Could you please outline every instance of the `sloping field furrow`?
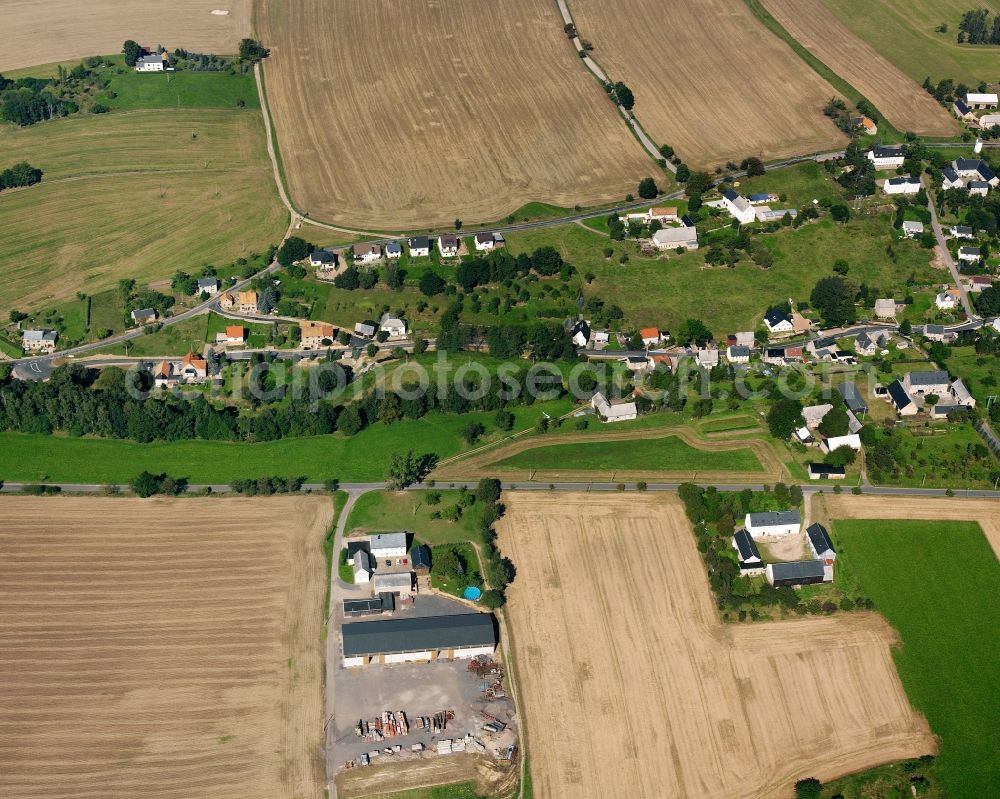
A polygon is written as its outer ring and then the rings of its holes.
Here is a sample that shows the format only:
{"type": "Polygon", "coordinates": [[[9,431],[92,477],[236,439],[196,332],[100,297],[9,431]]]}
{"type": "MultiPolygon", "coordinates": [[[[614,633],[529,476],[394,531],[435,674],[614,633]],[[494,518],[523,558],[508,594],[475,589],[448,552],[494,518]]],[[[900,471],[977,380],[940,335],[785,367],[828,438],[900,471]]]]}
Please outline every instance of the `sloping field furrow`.
{"type": "Polygon", "coordinates": [[[880,763],[935,751],[935,742],[925,721],[911,709],[892,662],[893,630],[874,613],[741,626],[723,626],[718,619],[703,566],[678,498],[664,495],[621,496],[563,495],[558,498],[509,492],[503,497],[508,511],[499,526],[499,545],[518,565],[518,577],[509,590],[508,618],[528,734],[534,792],[549,799],[594,799],[610,796],[754,799],[789,796],[794,780],[810,776],[826,779],[880,763]]]}
{"type": "Polygon", "coordinates": [[[867,43],[853,33],[826,8],[821,0],[762,0],[764,6],[793,37],[821,61],[870,100],[895,127],[924,135],[943,136],[955,135],[958,131],[954,118],[914,81],[867,43]]]}
{"type": "Polygon", "coordinates": [[[251,34],[251,0],[175,0],[167,5],[149,0],[3,0],[4,35],[0,41],[0,72],[35,65],[96,55],[113,54],[121,51],[123,40],[133,39],[150,48],[162,44],[171,50],[180,47],[197,52],[236,53],[240,39],[251,34]],[[228,11],[226,15],[212,14],[213,10],[228,11]]]}
{"type": "Polygon", "coordinates": [[[741,0],[677,0],[668,4],[655,0],[568,0],[580,34],[594,44],[593,54],[614,81],[623,80],[635,93],[635,115],[657,143],[672,145],[683,160],[696,167],[708,167],[754,155],[772,158],[842,147],[846,139],[821,112],[835,90],[807,67],[787,45],[762,26],[741,0]]]}
{"type": "Polygon", "coordinates": [[[330,501],[318,498],[154,500],[8,497],[0,501],[5,515],[0,540],[0,795],[10,799],[148,796],[159,799],[320,798],[323,789],[320,631],[325,574],[322,541],[333,514],[330,501]]]}
{"type": "Polygon", "coordinates": [[[384,229],[450,224],[457,216],[468,222],[496,219],[535,199],[565,206],[620,198],[655,168],[596,82],[589,78],[566,39],[554,3],[531,0],[420,0],[400,4],[391,0],[262,0],[256,14],[261,35],[273,52],[265,63],[267,92],[292,199],[305,212],[317,219],[384,229]]]}

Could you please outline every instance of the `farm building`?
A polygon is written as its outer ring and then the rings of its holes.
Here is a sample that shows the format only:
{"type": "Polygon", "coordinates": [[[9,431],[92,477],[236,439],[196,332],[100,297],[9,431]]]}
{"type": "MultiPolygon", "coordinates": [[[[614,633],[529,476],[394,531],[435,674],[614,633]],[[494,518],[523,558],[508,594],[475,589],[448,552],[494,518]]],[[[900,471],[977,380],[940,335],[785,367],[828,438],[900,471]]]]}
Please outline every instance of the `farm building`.
{"type": "Polygon", "coordinates": [[[465,614],[359,622],[342,625],[343,666],[347,667],[364,666],[372,663],[385,664],[412,662],[428,662],[440,659],[470,659],[478,655],[489,655],[493,653],[498,642],[496,622],[491,614],[472,613],[465,614]]]}
{"type": "Polygon", "coordinates": [[[996,108],[998,104],[998,95],[995,93],[966,93],[964,100],[966,106],[971,109],[978,110],[996,108]]]}
{"type": "Polygon", "coordinates": [[[410,595],[413,590],[413,576],[412,572],[407,571],[403,572],[394,572],[386,573],[376,572],[372,580],[375,594],[383,593],[397,593],[405,597],[410,595]]]}
{"type": "Polygon", "coordinates": [[[407,536],[405,532],[395,532],[391,533],[380,533],[369,536],[369,550],[374,558],[398,557],[406,555],[407,550],[407,536]]]}
{"type": "Polygon", "coordinates": [[[809,480],[835,480],[844,479],[846,475],[846,471],[844,467],[840,466],[835,466],[824,463],[809,463],[807,467],[809,480]]]}
{"type": "Polygon", "coordinates": [[[361,549],[355,551],[351,560],[354,579],[354,584],[365,584],[370,582],[374,570],[374,566],[370,553],[361,549]]]}
{"type": "Polygon", "coordinates": [[[918,408],[903,385],[899,380],[894,380],[887,388],[887,396],[890,402],[894,407],[898,414],[905,416],[916,415],[918,408]]]}
{"type": "Polygon", "coordinates": [[[431,556],[430,549],[426,546],[421,544],[413,547],[410,554],[412,567],[415,574],[427,576],[430,572],[431,564],[431,556]]]}
{"type": "Polygon", "coordinates": [[[813,584],[832,581],[832,569],[828,570],[822,561],[818,560],[803,561],[783,562],[768,564],[765,571],[768,583],[775,587],[813,584]]]}
{"type": "Polygon", "coordinates": [[[884,146],[879,144],[872,148],[867,154],[868,159],[872,162],[875,168],[880,170],[885,169],[894,169],[902,166],[904,162],[904,151],[902,146],[884,146]]]}
{"type": "Polygon", "coordinates": [[[979,120],[980,127],[985,130],[1000,126],[1000,114],[993,113],[995,114],[989,114],[982,116],[979,120]]]}
{"type": "Polygon", "coordinates": [[[796,509],[784,511],[771,511],[756,513],[748,513],[745,518],[744,526],[753,537],[793,535],[799,532],[801,521],[800,512],[796,509]]]}
{"type": "Polygon", "coordinates": [[[907,373],[904,377],[903,383],[908,392],[924,395],[933,394],[941,397],[947,395],[951,381],[947,372],[942,370],[930,370],[928,371],[914,371],[907,373]]]}
{"type": "Polygon", "coordinates": [[[602,393],[596,392],[592,399],[592,406],[602,420],[609,423],[614,422],[633,420],[637,417],[637,408],[635,402],[622,402],[610,403],[602,393]]]}
{"type": "Polygon", "coordinates": [[[750,202],[735,191],[731,189],[727,189],[723,194],[723,207],[735,218],[742,224],[747,224],[753,222],[756,217],[756,210],[750,202]]]}
{"type": "Polygon", "coordinates": [[[39,352],[37,351],[49,352],[53,351],[58,337],[58,332],[53,330],[24,330],[22,333],[22,343],[23,349],[27,352],[39,352]]]}
{"type": "Polygon", "coordinates": [[[337,256],[333,253],[324,249],[319,249],[312,252],[309,257],[310,266],[327,270],[333,269],[336,265],[337,261],[337,256]]]}
{"type": "Polygon", "coordinates": [[[369,598],[343,600],[343,612],[346,617],[353,617],[373,615],[379,615],[387,612],[392,613],[395,609],[395,596],[391,593],[385,592],[369,598]]]}
{"type": "Polygon", "coordinates": [[[958,118],[965,121],[970,121],[975,119],[975,115],[962,98],[957,98],[953,104],[952,109],[958,118]]]}
{"type": "Polygon", "coordinates": [[[832,404],[827,403],[823,404],[803,407],[802,415],[808,429],[815,429],[826,415],[833,408],[832,404]]]}
{"type": "Polygon", "coordinates": [[[653,234],[651,241],[658,250],[671,250],[679,247],[691,250],[699,249],[697,231],[695,227],[680,226],[664,228],[653,234]]]}
{"type": "Polygon", "coordinates": [[[902,223],[902,231],[907,238],[911,238],[922,235],[924,232],[924,226],[922,222],[918,221],[913,221],[907,220],[902,223]]]}
{"type": "Polygon", "coordinates": [[[917,194],[921,188],[921,183],[919,178],[908,176],[901,176],[886,180],[883,189],[886,195],[908,195],[917,194]]]}
{"type": "Polygon", "coordinates": [[[855,434],[850,434],[846,435],[830,437],[823,441],[827,452],[832,452],[842,447],[849,447],[856,451],[861,449],[861,443],[859,435],[855,434]]]}
{"type": "Polygon", "coordinates": [[[408,239],[407,244],[409,251],[410,257],[426,257],[430,255],[430,248],[431,244],[428,236],[416,236],[408,239]]]}
{"type": "Polygon", "coordinates": [[[737,551],[740,571],[743,575],[754,575],[763,573],[764,565],[759,552],[753,539],[746,529],[741,529],[733,535],[732,546],[737,551]]]}
{"type": "Polygon", "coordinates": [[[138,72],[162,72],[169,68],[169,57],[166,51],[142,56],[136,60],[134,69],[138,72]]]}
{"type": "Polygon", "coordinates": [[[834,546],[827,530],[824,526],[818,523],[813,523],[806,528],[807,545],[816,559],[822,561],[827,565],[832,565],[836,558],[836,552],[834,546]]]}
{"type": "Polygon", "coordinates": [[[863,413],[867,412],[868,408],[867,404],[860,394],[855,384],[851,382],[842,382],[837,385],[837,390],[843,399],[848,409],[855,413],[863,413]]]}
{"type": "Polygon", "coordinates": [[[766,205],[755,208],[755,216],[758,222],[770,222],[779,221],[787,216],[794,219],[798,213],[796,209],[789,208],[783,209],[773,209],[766,205]]]}

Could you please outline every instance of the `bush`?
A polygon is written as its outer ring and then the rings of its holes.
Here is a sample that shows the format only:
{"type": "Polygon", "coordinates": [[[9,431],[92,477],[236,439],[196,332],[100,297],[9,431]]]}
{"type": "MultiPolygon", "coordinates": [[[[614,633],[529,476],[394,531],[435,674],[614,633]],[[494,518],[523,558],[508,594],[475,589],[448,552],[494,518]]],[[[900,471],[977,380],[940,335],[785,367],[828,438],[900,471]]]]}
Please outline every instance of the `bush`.
{"type": "Polygon", "coordinates": [[[821,794],[822,786],[821,782],[814,778],[802,779],[795,784],[795,795],[796,799],[819,799],[821,794]]]}
{"type": "Polygon", "coordinates": [[[480,604],[491,610],[495,610],[504,606],[506,601],[505,594],[501,591],[490,589],[484,592],[480,599],[480,604]]]}

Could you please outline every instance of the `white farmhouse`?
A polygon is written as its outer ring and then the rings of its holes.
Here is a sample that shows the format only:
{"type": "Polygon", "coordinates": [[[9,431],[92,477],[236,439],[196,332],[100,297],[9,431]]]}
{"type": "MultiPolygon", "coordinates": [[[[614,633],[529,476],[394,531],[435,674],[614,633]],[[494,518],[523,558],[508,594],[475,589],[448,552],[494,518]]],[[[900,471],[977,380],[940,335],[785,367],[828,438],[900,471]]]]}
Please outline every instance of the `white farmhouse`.
{"type": "Polygon", "coordinates": [[[967,107],[977,110],[997,108],[998,103],[998,93],[966,93],[964,100],[967,107]]]}
{"type": "Polygon", "coordinates": [[[670,250],[680,247],[690,250],[698,249],[698,242],[697,231],[694,226],[665,227],[653,234],[652,243],[659,251],[670,250]]]}
{"type": "Polygon", "coordinates": [[[879,170],[890,169],[894,169],[902,166],[904,162],[904,151],[902,146],[891,146],[875,145],[867,154],[868,159],[872,162],[875,168],[879,170]]]}
{"type": "Polygon", "coordinates": [[[958,260],[972,263],[976,263],[980,261],[981,257],[981,249],[976,246],[963,246],[958,248],[958,260]]]}
{"type": "Polygon", "coordinates": [[[767,329],[771,333],[792,333],[794,329],[791,317],[786,313],[779,310],[771,310],[764,316],[764,323],[767,329]]]}
{"type": "Polygon", "coordinates": [[[380,331],[388,334],[389,339],[398,339],[405,338],[407,333],[407,326],[404,320],[391,316],[388,312],[382,315],[380,322],[380,331]]]}
{"type": "Polygon", "coordinates": [[[494,249],[496,245],[496,240],[495,235],[491,232],[480,232],[475,234],[474,241],[476,251],[490,251],[494,249]]]}
{"type": "Polygon", "coordinates": [[[793,535],[799,532],[801,524],[801,518],[798,509],[783,511],[770,511],[758,513],[748,513],[745,518],[744,525],[747,531],[755,538],[766,536],[778,536],[793,535]]]}
{"type": "Polygon", "coordinates": [[[136,60],[135,71],[140,72],[162,72],[166,69],[169,62],[167,53],[165,51],[161,53],[155,53],[140,57],[136,60]]]}
{"type": "Polygon", "coordinates": [[[592,397],[592,406],[602,420],[609,423],[632,420],[637,418],[637,408],[635,402],[619,402],[612,404],[607,399],[602,393],[598,392],[592,397]]]}
{"type": "Polygon", "coordinates": [[[352,565],[355,584],[365,584],[370,582],[374,570],[371,561],[371,555],[363,550],[359,550],[354,553],[352,565]]]}
{"type": "Polygon", "coordinates": [[[957,299],[954,294],[948,291],[945,291],[937,294],[935,298],[935,307],[940,310],[951,310],[957,307],[957,299]]]}
{"type": "Polygon", "coordinates": [[[395,533],[381,533],[369,536],[369,550],[372,556],[377,559],[381,558],[396,557],[405,555],[407,551],[407,537],[406,533],[400,532],[395,533]]]}
{"type": "Polygon", "coordinates": [[[385,247],[385,254],[387,258],[393,260],[400,259],[403,254],[403,247],[397,242],[388,242],[385,247]]]}
{"type": "Polygon", "coordinates": [[[756,217],[756,210],[749,200],[743,197],[732,189],[728,189],[723,194],[723,204],[727,211],[742,224],[748,224],[754,221],[756,217]]]}
{"type": "Polygon", "coordinates": [[[751,576],[763,573],[765,565],[751,536],[745,529],[741,529],[733,536],[732,545],[737,552],[740,571],[741,575],[751,576]]]}
{"type": "Polygon", "coordinates": [[[22,334],[22,343],[23,349],[27,352],[51,352],[54,350],[58,336],[57,331],[51,330],[24,330],[22,334]]]}
{"type": "Polygon", "coordinates": [[[910,195],[917,194],[921,188],[921,183],[919,178],[908,176],[901,176],[885,180],[883,191],[888,195],[910,195]]]}

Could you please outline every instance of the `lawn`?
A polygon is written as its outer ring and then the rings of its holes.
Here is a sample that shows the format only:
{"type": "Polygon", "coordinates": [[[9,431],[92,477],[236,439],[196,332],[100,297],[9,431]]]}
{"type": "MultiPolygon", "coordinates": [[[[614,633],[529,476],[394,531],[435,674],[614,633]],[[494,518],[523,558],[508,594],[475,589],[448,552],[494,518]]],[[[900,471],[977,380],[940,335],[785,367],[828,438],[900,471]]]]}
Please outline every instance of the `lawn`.
{"type": "Polygon", "coordinates": [[[478,512],[475,505],[466,509],[458,521],[450,521],[439,518],[432,518],[432,514],[456,503],[459,495],[459,490],[436,489],[429,491],[390,492],[386,491],[369,492],[361,496],[355,504],[348,519],[346,531],[359,530],[366,532],[382,530],[404,530],[412,532],[418,540],[432,546],[459,543],[479,539],[478,512]],[[427,500],[428,493],[440,494],[440,501],[436,504],[429,504],[427,500]]]}
{"type": "Polygon", "coordinates": [[[173,108],[235,108],[242,102],[240,107],[259,108],[259,100],[253,74],[234,75],[223,72],[194,72],[182,71],[171,73],[141,73],[122,68],[122,71],[113,75],[106,90],[97,96],[96,100],[113,109],[123,110],[173,108]]]}
{"type": "Polygon", "coordinates": [[[739,449],[727,451],[709,451],[696,449],[678,438],[672,436],[660,439],[642,439],[623,441],[601,441],[557,444],[529,449],[497,462],[495,466],[499,469],[525,469],[575,471],[685,471],[689,470],[751,472],[762,470],[761,465],[750,449],[739,449]]]}
{"type": "Polygon", "coordinates": [[[90,296],[90,331],[95,334],[99,331],[110,331],[114,333],[121,333],[124,329],[124,307],[121,301],[120,292],[116,289],[110,289],[90,296]]]}
{"type": "MultiPolygon", "coordinates": [[[[1000,475],[1000,465],[986,448],[983,440],[968,421],[954,423],[941,421],[926,426],[922,423],[915,423],[896,429],[892,435],[895,442],[895,462],[901,466],[899,477],[885,476],[880,484],[960,489],[967,488],[993,488],[996,480],[1000,475]]],[[[869,475],[874,482],[876,476],[873,469],[869,468],[869,475]]],[[[878,430],[879,438],[888,434],[884,431],[878,430]]]]}
{"type": "Polygon", "coordinates": [[[997,634],[996,598],[1000,595],[1000,565],[977,523],[951,521],[946,522],[882,521],[835,521],[832,535],[838,547],[837,582],[857,580],[880,611],[901,634],[902,646],[893,653],[904,688],[916,708],[925,715],[941,743],[936,766],[952,799],[976,799],[992,795],[1000,781],[996,721],[1000,716],[1000,638],[997,634]]]}
{"type": "Polygon", "coordinates": [[[371,795],[367,799],[487,799],[476,792],[474,784],[469,782],[428,787],[385,794],[371,795]]]}
{"type": "Polygon", "coordinates": [[[431,587],[461,599],[465,588],[472,586],[482,590],[484,586],[479,559],[475,549],[468,543],[436,546],[432,548],[431,555],[432,568],[431,573],[431,587]],[[464,565],[465,570],[455,578],[448,580],[442,575],[435,572],[434,565],[438,557],[449,550],[453,551],[464,565]]]}
{"type": "Polygon", "coordinates": [[[986,404],[990,396],[999,395],[998,382],[1000,375],[1000,355],[977,354],[973,346],[949,347],[946,365],[951,373],[961,378],[979,403],[986,404]]]}
{"type": "MultiPolygon", "coordinates": [[[[262,347],[271,341],[274,325],[259,323],[250,323],[220,315],[210,311],[204,328],[203,341],[214,344],[217,333],[224,332],[230,326],[241,326],[247,331],[247,347],[262,347]]],[[[289,323],[278,323],[279,330],[287,328],[289,323]]]]}
{"type": "MultiPolygon", "coordinates": [[[[71,117],[22,129],[0,126],[0,149],[9,163],[25,159],[44,171],[43,182],[33,187],[0,193],[0,269],[6,277],[0,289],[0,312],[4,317],[12,307],[24,311],[70,299],[78,290],[92,295],[114,286],[120,278],[134,277],[140,285],[168,277],[180,269],[196,274],[207,263],[229,263],[280,240],[288,218],[278,199],[266,153],[260,114],[250,110],[175,109],[71,117]]],[[[120,328],[121,322],[100,325],[101,313],[93,313],[95,326],[120,328]]]]}
{"type": "Polygon", "coordinates": [[[140,357],[167,356],[179,356],[191,352],[200,354],[203,349],[207,320],[205,315],[199,315],[187,320],[165,327],[154,333],[136,338],[124,345],[108,349],[112,353],[140,357]]]}
{"type": "MultiPolygon", "coordinates": [[[[470,420],[479,420],[490,430],[494,429],[492,412],[457,415],[433,413],[417,421],[406,420],[387,425],[378,422],[352,437],[337,434],[326,436],[291,438],[271,442],[253,443],[191,440],[143,444],[125,440],[0,433],[0,479],[11,481],[38,481],[99,483],[126,482],[143,469],[187,478],[191,483],[228,483],[235,479],[273,475],[306,477],[311,483],[333,478],[354,482],[382,481],[391,454],[411,450],[418,454],[432,453],[443,459],[468,448],[459,434],[470,420]]],[[[518,429],[532,425],[544,412],[559,413],[567,406],[563,400],[514,409],[518,429]]]]}

